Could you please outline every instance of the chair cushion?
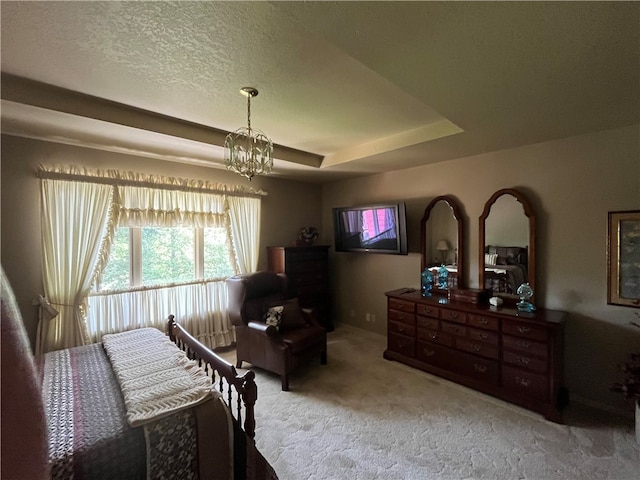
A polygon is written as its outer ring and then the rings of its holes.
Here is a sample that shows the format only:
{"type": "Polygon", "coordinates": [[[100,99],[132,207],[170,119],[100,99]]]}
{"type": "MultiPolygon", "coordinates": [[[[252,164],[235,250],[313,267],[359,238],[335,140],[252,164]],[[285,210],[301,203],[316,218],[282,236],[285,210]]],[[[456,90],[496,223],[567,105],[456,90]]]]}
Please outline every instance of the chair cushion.
{"type": "Polygon", "coordinates": [[[326,335],[325,330],[321,327],[313,325],[307,325],[304,327],[282,331],[280,335],[282,340],[287,344],[288,344],[292,354],[296,354],[307,350],[314,345],[322,343],[326,335]]]}

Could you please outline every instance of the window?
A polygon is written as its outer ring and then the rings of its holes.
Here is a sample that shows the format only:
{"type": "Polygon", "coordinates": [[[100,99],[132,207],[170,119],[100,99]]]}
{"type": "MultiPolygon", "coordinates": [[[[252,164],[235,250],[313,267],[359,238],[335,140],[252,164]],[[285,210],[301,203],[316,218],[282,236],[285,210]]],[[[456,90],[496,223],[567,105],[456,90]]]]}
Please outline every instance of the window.
{"type": "Polygon", "coordinates": [[[219,227],[195,228],[191,227],[118,227],[115,233],[108,262],[103,272],[101,281],[97,288],[98,292],[129,289],[140,286],[158,286],[194,282],[192,281],[225,278],[234,274],[230,246],[225,228],[219,227]]]}

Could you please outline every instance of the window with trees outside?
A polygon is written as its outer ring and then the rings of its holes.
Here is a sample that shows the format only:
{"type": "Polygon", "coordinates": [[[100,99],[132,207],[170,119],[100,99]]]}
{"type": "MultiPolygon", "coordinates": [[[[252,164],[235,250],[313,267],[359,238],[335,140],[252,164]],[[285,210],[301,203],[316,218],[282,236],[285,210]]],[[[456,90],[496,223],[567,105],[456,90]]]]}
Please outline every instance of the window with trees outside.
{"type": "Polygon", "coordinates": [[[40,353],[100,341],[103,335],[150,327],[165,330],[168,317],[172,315],[196,338],[210,348],[231,345],[235,340],[235,331],[228,315],[228,298],[225,280],[231,275],[256,271],[260,244],[260,203],[266,192],[242,186],[214,183],[200,179],[186,179],[112,170],[94,170],[73,166],[43,166],[39,170],[43,216],[43,272],[44,294],[40,303],[41,315],[36,351],[40,353]]]}
{"type": "Polygon", "coordinates": [[[231,256],[232,252],[225,229],[221,227],[196,228],[192,227],[118,227],[115,233],[108,262],[96,287],[97,292],[126,290],[138,286],[149,287],[193,282],[194,281],[219,279],[234,275],[234,270],[231,256]]]}

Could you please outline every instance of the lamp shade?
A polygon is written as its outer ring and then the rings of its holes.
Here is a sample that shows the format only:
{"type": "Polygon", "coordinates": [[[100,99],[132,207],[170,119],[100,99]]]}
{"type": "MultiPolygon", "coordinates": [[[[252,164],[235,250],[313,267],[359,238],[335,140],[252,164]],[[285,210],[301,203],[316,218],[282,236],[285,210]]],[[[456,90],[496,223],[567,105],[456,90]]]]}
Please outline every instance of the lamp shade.
{"type": "Polygon", "coordinates": [[[449,246],[446,240],[439,240],[437,244],[436,249],[440,251],[447,251],[449,250],[449,246]]]}

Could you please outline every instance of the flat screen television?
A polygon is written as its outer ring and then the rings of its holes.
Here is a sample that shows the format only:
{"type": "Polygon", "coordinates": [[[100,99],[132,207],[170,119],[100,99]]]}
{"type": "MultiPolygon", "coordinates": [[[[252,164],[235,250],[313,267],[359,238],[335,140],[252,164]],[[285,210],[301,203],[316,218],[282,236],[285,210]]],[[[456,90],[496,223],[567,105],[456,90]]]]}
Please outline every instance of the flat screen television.
{"type": "Polygon", "coordinates": [[[335,246],[335,252],[362,252],[407,255],[407,246],[406,223],[406,210],[404,202],[362,206],[333,208],[333,219],[335,246]]]}

